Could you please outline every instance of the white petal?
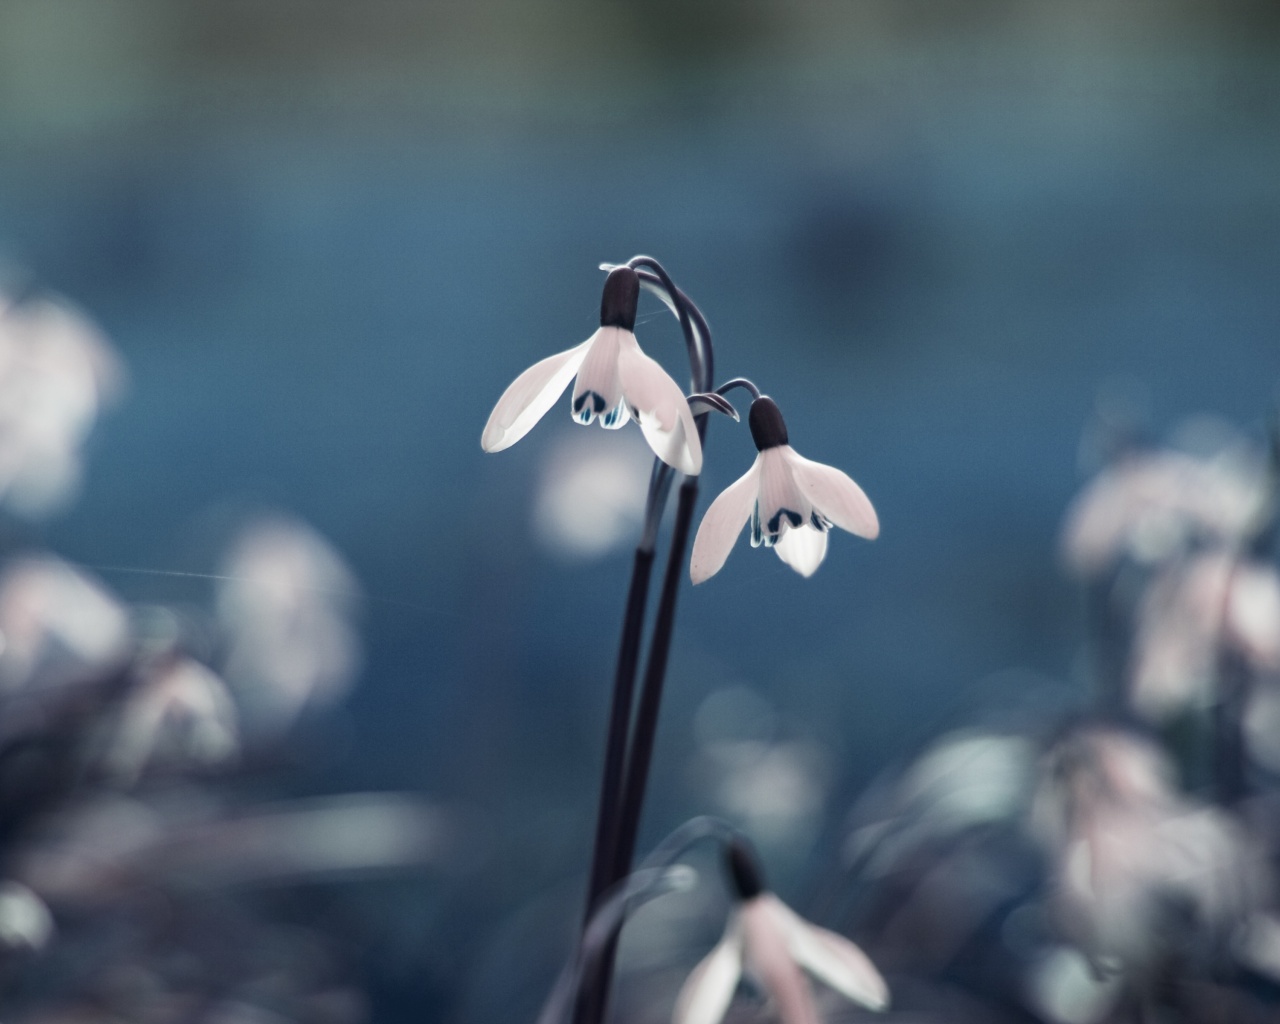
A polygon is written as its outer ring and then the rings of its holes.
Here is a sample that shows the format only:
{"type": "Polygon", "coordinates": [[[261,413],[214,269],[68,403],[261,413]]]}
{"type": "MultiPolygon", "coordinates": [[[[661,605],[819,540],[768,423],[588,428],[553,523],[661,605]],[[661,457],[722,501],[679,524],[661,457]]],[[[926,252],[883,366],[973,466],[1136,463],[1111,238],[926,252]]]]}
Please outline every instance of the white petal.
{"type": "Polygon", "coordinates": [[[832,523],[851,533],[869,539],[875,539],[879,532],[878,518],[871,503],[861,488],[848,475],[833,467],[806,459],[796,453],[788,446],[784,446],[787,461],[791,468],[797,486],[811,503],[813,508],[832,523]]]}
{"type": "Polygon", "coordinates": [[[742,957],[742,942],[741,931],[735,916],[731,921],[722,940],[694,970],[680,991],[673,1016],[673,1024],[717,1024],[723,1017],[731,1001],[741,975],[742,957]]]}
{"type": "Polygon", "coordinates": [[[646,439],[658,458],[687,475],[699,475],[702,467],[701,445],[684,392],[656,361],[644,354],[632,334],[624,332],[619,345],[618,371],[625,399],[632,408],[646,439]]]}
{"type": "Polygon", "coordinates": [[[825,557],[827,546],[827,533],[806,524],[798,528],[784,527],[780,538],[774,548],[779,557],[788,565],[803,576],[808,577],[814,573],[825,557]]]}
{"type": "Polygon", "coordinates": [[[593,340],[594,336],[575,348],[544,358],[522,373],[504,392],[491,414],[482,434],[482,448],[488,452],[500,451],[511,446],[524,436],[551,407],[577,372],[593,340]]]}
{"type": "MultiPolygon", "coordinates": [[[[622,388],[619,376],[619,353],[622,339],[633,338],[630,332],[618,327],[602,327],[592,336],[590,348],[581,364],[573,393],[573,413],[579,423],[590,423],[597,414],[603,416],[622,402],[622,388]]],[[[621,426],[626,420],[612,422],[610,426],[621,426]]]]}
{"type": "Polygon", "coordinates": [[[872,1010],[883,1010],[889,1005],[889,992],[884,979],[863,951],[849,940],[833,932],[817,927],[802,919],[779,901],[777,914],[783,923],[789,950],[797,962],[820,980],[853,1001],[872,1010]]]}
{"type": "Polygon", "coordinates": [[[690,566],[690,574],[694,584],[701,583],[720,570],[751,513],[758,496],[758,473],[760,462],[758,458],[746,473],[717,496],[704,516],[694,541],[690,566]]]}
{"type": "Polygon", "coordinates": [[[787,944],[786,921],[778,912],[787,910],[775,896],[765,893],[747,902],[741,911],[744,933],[744,944],[748,967],[776,1002],[779,1016],[783,1024],[820,1024],[810,989],[787,944]]]}
{"type": "Polygon", "coordinates": [[[801,526],[809,521],[813,506],[795,480],[791,460],[796,457],[788,445],[765,449],[759,456],[760,468],[760,494],[758,512],[763,533],[778,538],[783,521],[795,526],[801,526]]]}

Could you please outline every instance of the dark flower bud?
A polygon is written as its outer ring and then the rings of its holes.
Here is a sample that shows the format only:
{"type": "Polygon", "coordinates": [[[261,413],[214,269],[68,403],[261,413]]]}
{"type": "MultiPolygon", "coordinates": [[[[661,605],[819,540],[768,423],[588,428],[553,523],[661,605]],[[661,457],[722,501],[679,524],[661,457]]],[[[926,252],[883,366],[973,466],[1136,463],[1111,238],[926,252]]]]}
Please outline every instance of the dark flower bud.
{"type": "Polygon", "coordinates": [[[734,892],[740,901],[751,900],[766,890],[762,870],[754,853],[747,842],[741,839],[733,839],[726,848],[726,861],[734,892]]]}
{"type": "Polygon", "coordinates": [[[629,331],[634,330],[640,285],[638,274],[629,267],[621,266],[610,271],[605,282],[601,303],[601,314],[600,323],[602,327],[619,327],[629,331]]]}
{"type": "Polygon", "coordinates": [[[775,402],[766,395],[754,400],[749,410],[749,425],[753,440],[758,450],[762,451],[789,443],[786,425],[775,402]]]}

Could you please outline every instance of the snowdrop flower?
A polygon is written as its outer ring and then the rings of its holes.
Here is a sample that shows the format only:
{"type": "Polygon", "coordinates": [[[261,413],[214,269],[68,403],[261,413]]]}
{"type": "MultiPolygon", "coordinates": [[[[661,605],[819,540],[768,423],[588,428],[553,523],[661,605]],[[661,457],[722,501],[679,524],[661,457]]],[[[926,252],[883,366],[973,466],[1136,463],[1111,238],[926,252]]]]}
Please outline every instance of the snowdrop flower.
{"type": "Polygon", "coordinates": [[[729,871],[738,900],[721,941],[692,973],[679,994],[673,1019],[674,1024],[716,1024],[724,1018],[745,966],[775,1001],[783,1024],[816,1024],[819,1020],[810,988],[802,973],[803,968],[853,1002],[876,1011],[888,1008],[889,994],[885,981],[863,951],[844,937],[806,922],[765,888],[753,855],[738,841],[728,848],[729,871]]]}
{"type": "Polygon", "coordinates": [[[39,519],[58,509],[72,496],[81,476],[81,447],[102,409],[115,397],[124,374],[117,356],[96,326],[66,303],[49,297],[9,306],[0,295],[0,502],[27,518],[39,519]]]}
{"type": "Polygon", "coordinates": [[[691,561],[691,576],[695,585],[709,578],[721,569],[744,523],[750,518],[752,546],[772,547],[781,559],[803,576],[810,576],[825,558],[828,530],[834,525],[870,540],[880,532],[876,512],[864,492],[850,477],[835,468],[805,459],[790,448],[786,427],[776,403],[766,396],[754,399],[749,414],[749,426],[759,454],[749,471],[723,491],[710,506],[695,537],[691,561]]]}
{"type": "Polygon", "coordinates": [[[237,716],[235,706],[222,680],[206,667],[186,657],[166,658],[156,672],[137,689],[123,709],[118,731],[106,758],[109,769],[126,784],[136,782],[149,762],[157,760],[212,766],[230,759],[237,750],[237,716]]]}
{"type": "Polygon", "coordinates": [[[1232,938],[1267,901],[1268,883],[1265,856],[1234,817],[1219,808],[1201,805],[1178,793],[1172,783],[1173,769],[1158,749],[1144,740],[1110,727],[1096,727],[1072,735],[1050,753],[1032,810],[1031,827],[1051,855],[1053,891],[1050,909],[1056,927],[1101,971],[1144,969],[1159,961],[1161,952],[1195,934],[1232,938]]]}
{"type": "Polygon", "coordinates": [[[637,272],[626,266],[614,268],[607,277],[602,298],[600,327],[589,339],[574,348],[543,359],[517,377],[500,398],[483,430],[481,442],[484,451],[498,452],[516,443],[537,423],[576,376],[571,405],[574,420],[587,425],[598,417],[603,428],[619,429],[634,417],[650,447],[661,461],[691,476],[702,472],[701,445],[684,392],[657,362],[642,352],[633,333],[640,285],[637,272]]]}
{"type": "Polygon", "coordinates": [[[1254,673],[1280,672],[1280,576],[1271,564],[1242,559],[1232,553],[1219,551],[1202,554],[1164,570],[1149,589],[1139,607],[1131,676],[1131,698],[1137,712],[1154,721],[1178,712],[1190,704],[1204,706],[1212,701],[1223,650],[1233,653],[1254,673]]]}
{"type": "Polygon", "coordinates": [[[0,695],[27,689],[44,689],[101,678],[126,659],[129,643],[129,621],[124,607],[99,581],[53,556],[32,554],[11,561],[0,575],[0,695]]]}
{"type": "Polygon", "coordinates": [[[224,672],[256,729],[286,729],[308,706],[331,703],[345,694],[360,665],[360,645],[353,619],[360,588],[349,566],[324,538],[301,522],[283,517],[268,517],[247,526],[236,539],[226,557],[220,575],[216,610],[230,642],[224,672]]]}
{"type": "Polygon", "coordinates": [[[1269,483],[1254,459],[1234,448],[1209,459],[1170,450],[1130,456],[1101,472],[1072,503],[1066,514],[1061,543],[1062,555],[1067,566],[1079,576],[1090,577],[1104,572],[1123,556],[1147,565],[1159,563],[1188,549],[1194,541],[1238,543],[1265,512],[1269,483]]]}

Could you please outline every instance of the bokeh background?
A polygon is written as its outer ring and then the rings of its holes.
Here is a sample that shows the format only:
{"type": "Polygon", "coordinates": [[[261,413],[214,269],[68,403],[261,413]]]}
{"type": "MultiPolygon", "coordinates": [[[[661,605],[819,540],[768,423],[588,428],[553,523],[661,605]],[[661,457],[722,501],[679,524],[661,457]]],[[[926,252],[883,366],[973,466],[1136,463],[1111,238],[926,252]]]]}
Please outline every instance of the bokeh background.
{"type": "MultiPolygon", "coordinates": [[[[272,785],[293,795],[376,789],[418,794],[450,810],[462,856],[415,875],[353,882],[316,899],[350,934],[376,1020],[496,1021],[532,1017],[565,948],[586,865],[609,677],[648,460],[638,433],[577,428],[560,405],[514,450],[484,456],[478,433],[503,387],[533,360],[581,341],[594,329],[603,262],[652,253],[704,309],[715,331],[719,376],[749,375],[780,402],[799,452],[850,471],[877,505],[884,533],[873,545],[839,534],[817,576],[806,581],[744,540],[716,579],[683,593],[643,848],[693,812],[725,813],[755,830],[780,889],[800,903],[835,854],[842,816],[873,776],[980,703],[1070,702],[1089,687],[1080,597],[1060,569],[1056,542],[1063,509],[1097,454],[1089,434],[1100,413],[1160,436],[1191,412],[1221,416],[1260,436],[1280,379],[1280,15],[1273,3],[749,2],[172,2],[168,0],[5,0],[0,5],[0,238],[11,288],[51,289],[80,303],[112,339],[129,371],[128,395],[94,432],[78,501],[48,523],[9,525],[16,544],[48,544],[133,601],[200,601],[212,581],[163,573],[217,573],[217,542],[245,509],[284,509],[314,525],[346,559],[363,591],[364,672],[341,708],[309,724],[294,771],[272,785]]],[[[754,453],[745,428],[711,423],[703,502],[744,471],[754,453]]],[[[683,378],[675,322],[649,297],[637,331],[647,350],[683,378]]]]}

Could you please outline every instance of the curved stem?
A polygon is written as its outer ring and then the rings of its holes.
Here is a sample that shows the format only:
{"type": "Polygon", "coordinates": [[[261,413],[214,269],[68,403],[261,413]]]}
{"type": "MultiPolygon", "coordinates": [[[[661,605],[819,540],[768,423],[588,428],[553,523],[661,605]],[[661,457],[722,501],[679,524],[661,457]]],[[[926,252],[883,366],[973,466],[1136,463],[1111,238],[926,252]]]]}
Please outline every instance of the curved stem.
{"type": "Polygon", "coordinates": [[[747,390],[751,395],[753,400],[762,397],[762,393],[758,387],[753,382],[746,378],[739,377],[730,380],[715,389],[715,393],[722,396],[734,388],[741,388],[747,390]]]}
{"type": "Polygon", "coordinates": [[[739,829],[727,821],[710,815],[703,815],[688,820],[671,832],[644,860],[637,871],[671,866],[691,847],[706,839],[716,839],[726,844],[735,841],[750,843],[748,837],[739,829]]]}
{"type": "Polygon", "coordinates": [[[713,355],[710,331],[706,319],[698,308],[686,294],[676,286],[666,271],[657,260],[649,256],[637,255],[626,264],[636,270],[642,282],[651,284],[659,282],[670,298],[670,305],[679,320],[686,339],[690,359],[693,384],[691,390],[695,392],[710,391],[714,374],[713,355]]]}
{"type": "Polygon", "coordinates": [[[564,1020],[584,980],[590,978],[599,967],[603,955],[613,947],[628,916],[641,905],[672,891],[681,891],[691,887],[695,874],[690,868],[665,865],[636,872],[604,895],[597,910],[588,918],[577,949],[562,971],[538,1018],[537,1024],[555,1024],[564,1020]]]}
{"type": "Polygon", "coordinates": [[[694,872],[678,876],[676,862],[689,848],[706,839],[715,839],[727,846],[734,842],[751,843],[744,833],[726,821],[712,816],[700,816],[689,820],[670,833],[644,860],[638,868],[602,895],[597,909],[588,917],[575,957],[566,965],[539,1019],[539,1024],[550,1024],[563,1018],[570,1001],[583,996],[577,1012],[582,1013],[584,1003],[594,1011],[602,1012],[621,930],[635,905],[677,888],[685,887],[683,879],[692,879],[694,872]]]}

